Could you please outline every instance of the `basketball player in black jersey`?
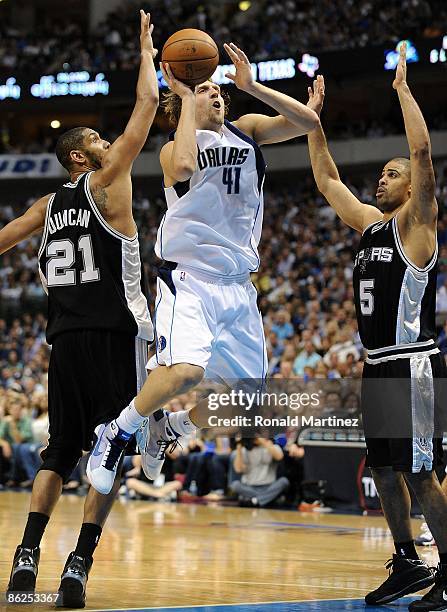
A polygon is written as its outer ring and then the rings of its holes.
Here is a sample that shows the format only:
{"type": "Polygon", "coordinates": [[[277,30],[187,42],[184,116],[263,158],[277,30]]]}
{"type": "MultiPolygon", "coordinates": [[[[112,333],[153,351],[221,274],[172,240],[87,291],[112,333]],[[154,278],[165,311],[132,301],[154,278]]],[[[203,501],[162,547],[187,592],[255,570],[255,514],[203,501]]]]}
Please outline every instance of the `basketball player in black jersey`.
{"type": "MultiPolygon", "coordinates": [[[[132,213],[131,169],[146,140],[158,106],[158,84],[154,63],[156,52],[153,47],[150,15],[141,11],[141,61],[134,110],[123,134],[112,144],[102,139],[96,131],[88,128],[76,128],[60,136],[56,149],[57,158],[70,174],[70,180],[55,193],[42,197],[22,216],[11,222],[0,231],[0,254],[37,232],[43,230],[42,246],[39,252],[39,270],[48,295],[47,340],[52,346],[49,370],[49,443],[42,455],[43,462],[34,482],[29,515],[22,541],[15,554],[7,592],[32,592],[35,588],[40,552],[40,543],[51,514],[60,496],[63,484],[71,474],[84,450],[90,450],[96,425],[117,417],[123,405],[129,402],[144,382],[148,340],[152,340],[153,332],[146,299],[143,292],[138,236],[132,213]]],[[[70,554],[63,570],[57,606],[84,607],[86,582],[103,525],[110,511],[119,483],[118,478],[110,494],[104,496],[91,487],[85,502],[83,523],[75,550],[70,554]]],[[[106,459],[111,465],[117,462],[112,452],[106,459]]]]}
{"type": "MultiPolygon", "coordinates": [[[[406,45],[402,44],[393,87],[397,92],[402,110],[411,159],[396,158],[389,161],[382,171],[377,190],[377,207],[362,204],[342,182],[328,148],[321,126],[308,135],[311,162],[318,188],[344,222],[362,234],[354,270],[354,290],[359,332],[368,355],[363,372],[362,406],[367,447],[367,462],[371,469],[384,513],[395,542],[396,553],[387,567],[391,571],[388,579],[377,589],[366,596],[365,602],[372,605],[385,604],[434,584],[433,588],[420,600],[410,604],[410,610],[447,610],[447,499],[433,470],[441,461],[442,445],[435,435],[435,402],[432,379],[445,376],[445,365],[436,344],[435,314],[437,246],[436,234],[437,208],[429,135],[423,116],[409,89],[406,79],[406,45]],[[410,499],[407,484],[414,490],[439,548],[440,564],[435,574],[417,557],[410,522],[410,499]],[[386,428],[396,415],[407,428],[401,438],[399,431],[385,439],[372,431],[377,414],[382,418],[381,424],[386,428]],[[394,396],[391,401],[385,390],[391,390],[394,396]],[[396,394],[397,378],[400,384],[396,394]]],[[[309,106],[320,115],[324,97],[324,80],[319,76],[309,91],[309,106]]]]}

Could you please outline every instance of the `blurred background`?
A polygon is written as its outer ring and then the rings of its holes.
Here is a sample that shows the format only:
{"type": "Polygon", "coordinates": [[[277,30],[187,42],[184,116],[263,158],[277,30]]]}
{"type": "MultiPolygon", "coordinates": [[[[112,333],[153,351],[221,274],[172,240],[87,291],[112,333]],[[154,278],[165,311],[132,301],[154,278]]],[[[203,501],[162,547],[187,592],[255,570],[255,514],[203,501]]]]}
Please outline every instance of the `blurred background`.
{"type": "MultiPolygon", "coordinates": [[[[220,65],[214,77],[231,95],[230,120],[248,112],[271,113],[270,109],[236,89],[222,76],[229,61],[221,44],[232,41],[244,49],[251,61],[255,79],[307,102],[307,89],[316,73],[326,76],[326,99],[322,120],[344,181],[362,201],[374,204],[376,187],[382,167],[393,156],[409,155],[400,109],[392,84],[400,40],[408,40],[408,81],[429,125],[437,178],[437,197],[440,207],[439,225],[440,265],[438,282],[437,323],[441,350],[447,354],[447,226],[444,212],[447,196],[447,3],[435,0],[308,0],[218,2],[167,0],[137,3],[119,0],[0,0],[0,225],[21,214],[36,198],[57,189],[66,176],[52,153],[59,134],[80,124],[96,129],[111,142],[122,132],[132,110],[139,62],[139,8],[152,12],[155,46],[161,49],[166,38],[181,27],[203,28],[213,36],[221,49],[220,65]]],[[[345,380],[360,379],[364,357],[355,319],[352,288],[352,264],[359,236],[338,221],[314,186],[304,137],[290,143],[263,148],[268,165],[265,189],[265,217],[261,248],[261,268],[253,278],[259,292],[259,305],[264,319],[271,376],[319,385],[323,379],[333,381],[321,408],[324,414],[358,414],[359,398],[345,380]]],[[[44,341],[46,301],[37,272],[39,235],[0,257],[0,483],[28,488],[39,465],[38,451],[45,442],[46,380],[50,349],[44,341]]],[[[275,440],[285,453],[275,475],[290,482],[279,503],[294,506],[304,503],[377,507],[377,497],[369,474],[362,469],[363,445],[360,432],[302,432],[292,428],[275,440]]],[[[234,441],[206,436],[193,439],[173,457],[164,480],[179,482],[185,499],[208,495],[215,499],[231,497],[234,441]]],[[[154,297],[155,261],[153,250],[158,224],[165,207],[158,154],[171,128],[159,110],[143,153],[134,165],[134,204],[146,272],[154,297]]],[[[169,408],[180,409],[194,402],[194,393],[175,399],[169,408]]],[[[72,490],[83,490],[82,470],[73,476],[72,490]]],[[[176,488],[167,490],[167,498],[179,496],[176,488]]],[[[129,465],[133,475],[139,474],[139,465],[129,465]]]]}

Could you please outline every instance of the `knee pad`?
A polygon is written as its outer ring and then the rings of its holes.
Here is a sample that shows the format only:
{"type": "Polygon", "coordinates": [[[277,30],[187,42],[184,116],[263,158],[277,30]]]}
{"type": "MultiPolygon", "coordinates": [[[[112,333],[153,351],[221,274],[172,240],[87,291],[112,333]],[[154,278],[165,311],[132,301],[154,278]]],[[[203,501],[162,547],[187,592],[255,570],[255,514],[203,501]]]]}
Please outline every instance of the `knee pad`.
{"type": "Polygon", "coordinates": [[[43,462],[39,469],[40,470],[48,470],[57,473],[62,479],[64,483],[66,483],[78,463],[79,460],[82,455],[82,449],[75,447],[60,446],[56,443],[51,444],[51,438],[49,444],[41,453],[41,457],[43,462]]]}

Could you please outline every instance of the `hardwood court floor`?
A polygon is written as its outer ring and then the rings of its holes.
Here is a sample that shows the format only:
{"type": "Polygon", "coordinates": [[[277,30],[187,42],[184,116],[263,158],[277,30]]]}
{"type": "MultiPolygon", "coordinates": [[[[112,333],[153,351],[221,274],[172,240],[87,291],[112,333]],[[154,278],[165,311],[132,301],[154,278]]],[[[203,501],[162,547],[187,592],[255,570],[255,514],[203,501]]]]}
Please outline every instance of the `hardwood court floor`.
{"type": "MultiPolygon", "coordinates": [[[[237,604],[230,609],[281,612],[299,610],[364,610],[363,596],[385,578],[387,573],[383,565],[392,554],[392,542],[382,518],[327,514],[306,514],[293,512],[127,501],[118,500],[113,510],[96,553],[88,587],[87,610],[129,610],[171,607],[208,606],[200,610],[214,610],[214,605],[237,604]],[[258,606],[242,606],[254,602],[263,602],[258,606]]],[[[37,588],[39,592],[57,590],[60,573],[67,555],[74,547],[82,515],[83,498],[63,496],[44,537],[37,588]]],[[[13,552],[21,537],[30,497],[25,493],[1,492],[0,499],[1,556],[0,561],[0,591],[4,596],[13,552]]],[[[7,606],[0,608],[14,611],[51,609],[48,605],[7,606]]],[[[437,561],[436,550],[424,549],[423,556],[434,565],[437,561]]],[[[216,609],[221,612],[228,609],[226,605],[216,609]]],[[[403,601],[398,610],[407,609],[403,601]]],[[[397,609],[386,605],[382,610],[397,609]]],[[[419,528],[420,522],[415,520],[415,529],[419,528]]]]}

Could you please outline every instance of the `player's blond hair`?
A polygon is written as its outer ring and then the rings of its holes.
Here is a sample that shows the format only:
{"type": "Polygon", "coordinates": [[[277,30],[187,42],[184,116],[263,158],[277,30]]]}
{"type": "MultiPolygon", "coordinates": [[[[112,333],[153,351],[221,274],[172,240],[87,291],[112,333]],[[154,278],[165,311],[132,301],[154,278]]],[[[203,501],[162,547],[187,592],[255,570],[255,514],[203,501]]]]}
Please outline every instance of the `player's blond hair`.
{"type": "MultiPolygon", "coordinates": [[[[172,126],[177,127],[180,118],[182,103],[180,96],[169,89],[166,93],[162,94],[162,99],[161,106],[168,119],[172,126]]],[[[224,101],[225,118],[227,115],[229,110],[230,98],[227,92],[221,90],[221,95],[224,101]]],[[[190,88],[193,92],[195,88],[194,86],[190,88]]]]}

